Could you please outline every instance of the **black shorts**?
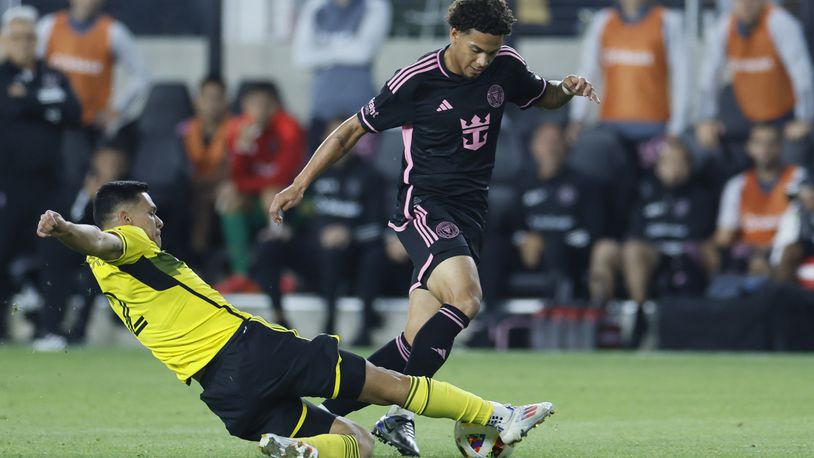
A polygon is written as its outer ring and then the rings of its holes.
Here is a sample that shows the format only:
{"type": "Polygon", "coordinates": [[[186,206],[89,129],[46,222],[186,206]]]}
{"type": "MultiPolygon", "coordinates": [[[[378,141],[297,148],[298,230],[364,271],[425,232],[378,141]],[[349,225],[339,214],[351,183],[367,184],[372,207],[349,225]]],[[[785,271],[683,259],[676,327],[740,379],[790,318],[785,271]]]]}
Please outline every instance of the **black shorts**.
{"type": "Polygon", "coordinates": [[[394,230],[412,260],[414,266],[410,292],[417,288],[427,288],[427,282],[433,269],[445,260],[455,256],[470,256],[477,265],[479,261],[483,234],[485,227],[485,209],[475,209],[453,204],[438,198],[429,198],[414,202],[406,215],[395,215],[387,225],[394,230]]]}
{"type": "Polygon", "coordinates": [[[359,356],[339,350],[337,337],[322,334],[311,340],[299,337],[296,331],[252,319],[244,323],[224,347],[207,366],[200,382],[203,388],[200,398],[224,423],[229,433],[243,439],[257,441],[265,432],[287,437],[304,437],[328,433],[336,416],[302,399],[302,395],[329,398],[358,399],[365,381],[365,360],[359,356]]]}

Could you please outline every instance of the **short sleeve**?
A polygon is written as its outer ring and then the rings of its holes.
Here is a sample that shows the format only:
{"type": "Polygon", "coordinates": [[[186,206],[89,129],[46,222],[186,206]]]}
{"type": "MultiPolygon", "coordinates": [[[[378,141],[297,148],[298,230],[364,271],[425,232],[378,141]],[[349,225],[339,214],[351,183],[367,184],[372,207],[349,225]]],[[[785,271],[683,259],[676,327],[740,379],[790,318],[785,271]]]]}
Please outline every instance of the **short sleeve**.
{"type": "Polygon", "coordinates": [[[509,70],[509,76],[510,86],[508,89],[509,100],[518,106],[522,109],[526,109],[534,105],[542,96],[547,86],[547,81],[529,69],[525,61],[515,49],[504,45],[498,53],[498,57],[505,59],[509,70]]]}
{"type": "Polygon", "coordinates": [[[397,85],[391,83],[398,77],[396,76],[384,86],[379,94],[373,98],[357,113],[357,117],[366,130],[375,133],[407,124],[412,120],[413,112],[413,103],[411,95],[412,84],[397,85]]]}
{"type": "Polygon", "coordinates": [[[108,262],[108,263],[116,266],[130,264],[134,263],[144,256],[155,253],[158,249],[154,242],[150,240],[144,230],[135,226],[128,225],[124,226],[120,226],[104,231],[118,236],[122,240],[123,252],[119,258],[108,262]]]}

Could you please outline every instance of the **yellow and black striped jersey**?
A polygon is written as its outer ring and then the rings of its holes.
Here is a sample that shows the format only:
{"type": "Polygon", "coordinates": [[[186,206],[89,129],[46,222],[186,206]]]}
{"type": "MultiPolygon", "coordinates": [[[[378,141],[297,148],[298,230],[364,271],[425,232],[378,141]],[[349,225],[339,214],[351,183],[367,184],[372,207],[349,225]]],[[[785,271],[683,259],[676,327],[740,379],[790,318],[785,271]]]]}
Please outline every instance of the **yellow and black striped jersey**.
{"type": "Polygon", "coordinates": [[[88,255],[87,261],[102,291],[108,299],[113,310],[140,342],[144,345],[182,381],[186,381],[208,363],[226,343],[244,321],[254,317],[229,305],[222,296],[205,282],[184,263],[161,249],[138,226],[125,225],[106,230],[122,239],[123,252],[120,258],[108,262],[88,255]]]}

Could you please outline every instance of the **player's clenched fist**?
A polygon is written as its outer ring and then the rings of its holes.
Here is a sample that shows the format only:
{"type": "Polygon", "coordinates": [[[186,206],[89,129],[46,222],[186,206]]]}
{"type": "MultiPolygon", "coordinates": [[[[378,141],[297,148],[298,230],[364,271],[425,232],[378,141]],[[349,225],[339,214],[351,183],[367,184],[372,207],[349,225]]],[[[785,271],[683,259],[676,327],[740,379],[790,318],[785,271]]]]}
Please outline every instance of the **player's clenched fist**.
{"type": "Polygon", "coordinates": [[[46,212],[41,215],[37,230],[37,235],[44,238],[58,235],[66,230],[68,224],[62,216],[57,212],[48,209],[46,212]]]}

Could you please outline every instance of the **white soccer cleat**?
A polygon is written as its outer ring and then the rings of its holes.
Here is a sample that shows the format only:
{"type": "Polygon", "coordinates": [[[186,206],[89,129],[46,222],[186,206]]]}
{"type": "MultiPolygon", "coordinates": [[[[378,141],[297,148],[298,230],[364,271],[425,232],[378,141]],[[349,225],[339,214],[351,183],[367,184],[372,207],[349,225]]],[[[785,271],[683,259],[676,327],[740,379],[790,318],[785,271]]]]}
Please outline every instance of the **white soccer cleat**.
{"type": "Polygon", "coordinates": [[[503,442],[508,445],[513,445],[521,441],[528,433],[532,429],[544,422],[546,418],[554,414],[554,405],[549,402],[541,402],[543,403],[531,404],[515,407],[506,406],[513,410],[511,415],[496,425],[495,425],[500,433],[500,437],[503,442]]]}
{"type": "Polygon", "coordinates": [[[276,458],[317,458],[319,454],[316,448],[298,439],[284,437],[269,433],[262,435],[259,444],[259,449],[264,455],[276,458]]]}

